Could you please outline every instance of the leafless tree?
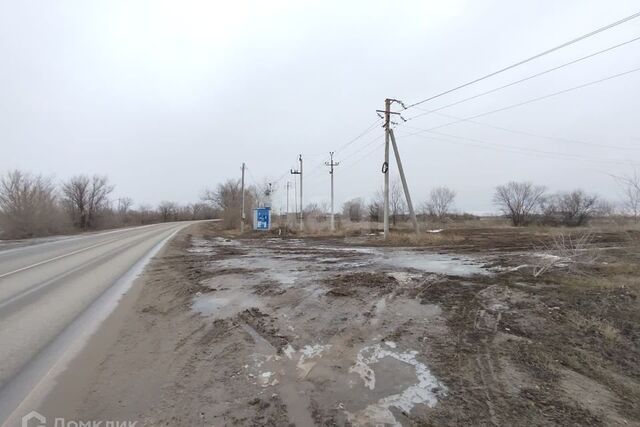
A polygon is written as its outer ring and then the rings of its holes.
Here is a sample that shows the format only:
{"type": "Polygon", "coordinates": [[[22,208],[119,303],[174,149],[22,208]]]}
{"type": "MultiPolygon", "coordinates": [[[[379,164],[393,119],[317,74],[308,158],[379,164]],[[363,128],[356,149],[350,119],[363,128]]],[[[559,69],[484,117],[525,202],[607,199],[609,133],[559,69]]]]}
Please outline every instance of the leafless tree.
{"type": "Polygon", "coordinates": [[[178,205],[174,202],[168,201],[164,201],[159,204],[158,209],[160,216],[162,222],[166,222],[171,221],[176,219],[178,205]]]}
{"type": "Polygon", "coordinates": [[[583,190],[574,190],[574,191],[560,194],[558,198],[559,211],[563,219],[563,224],[571,226],[578,226],[585,225],[590,218],[594,214],[597,207],[598,197],[595,195],[586,194],[583,190]]]}
{"type": "MultiPolygon", "coordinates": [[[[214,189],[205,189],[202,194],[201,199],[205,202],[210,203],[212,206],[221,210],[224,225],[228,228],[235,228],[239,227],[242,202],[241,182],[238,180],[230,179],[224,183],[220,184],[214,189]]],[[[250,221],[252,209],[255,204],[255,188],[252,187],[245,190],[245,207],[246,221],[250,221]]]]}
{"type": "Polygon", "coordinates": [[[425,205],[425,209],[429,215],[440,219],[444,219],[449,214],[456,196],[455,192],[447,187],[437,187],[430,191],[429,199],[425,205]]]}
{"type": "Polygon", "coordinates": [[[403,190],[398,180],[393,180],[390,185],[389,190],[389,208],[393,225],[396,225],[398,216],[404,214],[407,208],[404,197],[403,190]]]}
{"type": "Polygon", "coordinates": [[[139,218],[139,224],[147,224],[152,223],[158,221],[158,213],[150,205],[144,204],[140,205],[137,211],[139,218]]]}
{"type": "Polygon", "coordinates": [[[377,222],[381,222],[383,215],[383,203],[384,197],[382,191],[377,191],[367,206],[367,212],[370,221],[377,222]]]}
{"type": "Polygon", "coordinates": [[[317,221],[321,222],[325,219],[327,211],[323,209],[323,207],[317,203],[309,203],[304,209],[304,214],[305,218],[309,219],[313,219],[317,221]]]}
{"type": "Polygon", "coordinates": [[[126,197],[122,197],[117,200],[117,212],[119,221],[124,224],[128,224],[130,219],[130,212],[133,205],[133,199],[126,197]]]}
{"type": "Polygon", "coordinates": [[[594,214],[598,216],[603,217],[614,215],[616,211],[616,207],[615,204],[608,200],[599,197],[594,210],[594,214]]]}
{"type": "Polygon", "coordinates": [[[353,222],[358,222],[362,220],[364,212],[364,204],[361,198],[356,198],[343,203],[343,216],[353,222]]]}
{"type": "Polygon", "coordinates": [[[125,215],[129,212],[133,205],[133,199],[132,199],[128,197],[122,197],[117,200],[117,210],[119,214],[124,216],[125,215]]]}
{"type": "Polygon", "coordinates": [[[0,225],[6,237],[17,238],[24,238],[50,234],[60,231],[59,210],[56,202],[55,189],[51,179],[22,172],[18,170],[13,170],[0,178],[0,225]]]}
{"type": "Polygon", "coordinates": [[[625,210],[635,219],[633,220],[637,222],[640,217],[640,173],[638,170],[634,170],[632,174],[615,178],[623,185],[624,196],[623,202],[625,210]]]}
{"type": "Polygon", "coordinates": [[[537,186],[529,182],[512,182],[497,187],[493,200],[496,205],[501,209],[506,216],[510,218],[514,226],[519,226],[526,225],[529,221],[531,216],[539,206],[543,198],[545,191],[544,186],[537,186]]]}
{"type": "Polygon", "coordinates": [[[65,203],[71,215],[74,224],[83,230],[97,227],[97,218],[101,210],[108,206],[108,195],[113,191],[114,187],[109,184],[107,176],[94,175],[92,178],[86,175],[78,175],[63,183],[62,190],[65,197],[65,203]]]}
{"type": "Polygon", "coordinates": [[[210,219],[215,217],[215,210],[210,206],[205,203],[193,203],[188,205],[191,213],[191,219],[193,220],[210,219]]]}
{"type": "Polygon", "coordinates": [[[542,221],[547,224],[555,225],[576,226],[581,226],[586,224],[591,217],[597,214],[599,198],[595,195],[590,195],[581,190],[575,190],[570,192],[560,193],[541,199],[542,221]]]}

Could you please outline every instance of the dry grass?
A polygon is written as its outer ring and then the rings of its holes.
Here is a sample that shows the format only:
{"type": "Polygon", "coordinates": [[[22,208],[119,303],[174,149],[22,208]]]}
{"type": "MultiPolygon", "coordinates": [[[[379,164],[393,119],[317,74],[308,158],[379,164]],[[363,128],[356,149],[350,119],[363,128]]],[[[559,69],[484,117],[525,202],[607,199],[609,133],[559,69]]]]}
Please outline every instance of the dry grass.
{"type": "Polygon", "coordinates": [[[464,240],[464,236],[453,233],[429,233],[423,232],[419,234],[411,233],[395,233],[391,232],[389,238],[384,242],[391,246],[428,246],[449,245],[458,243],[464,240]]]}
{"type": "Polygon", "coordinates": [[[534,248],[536,258],[534,263],[533,276],[537,277],[547,272],[554,267],[561,266],[568,268],[573,274],[586,274],[586,270],[595,265],[600,255],[601,249],[593,246],[594,235],[589,232],[578,236],[574,238],[570,235],[566,235],[563,233],[553,235],[550,243],[544,244],[542,248],[534,248]]]}
{"type": "Polygon", "coordinates": [[[622,338],[620,332],[609,320],[592,316],[590,317],[585,317],[576,312],[572,312],[567,317],[568,321],[577,326],[580,330],[591,331],[595,332],[609,342],[614,343],[622,338]]]}

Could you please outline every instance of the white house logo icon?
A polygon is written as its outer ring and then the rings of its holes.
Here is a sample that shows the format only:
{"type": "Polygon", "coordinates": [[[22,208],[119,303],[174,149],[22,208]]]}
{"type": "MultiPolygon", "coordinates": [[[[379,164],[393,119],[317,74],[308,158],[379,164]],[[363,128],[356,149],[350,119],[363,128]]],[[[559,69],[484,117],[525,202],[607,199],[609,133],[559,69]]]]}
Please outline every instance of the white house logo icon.
{"type": "Polygon", "coordinates": [[[21,426],[24,427],[46,427],[46,417],[41,414],[35,411],[31,411],[31,412],[22,417],[22,421],[21,426]],[[29,423],[33,420],[36,420],[35,423],[29,423]]]}

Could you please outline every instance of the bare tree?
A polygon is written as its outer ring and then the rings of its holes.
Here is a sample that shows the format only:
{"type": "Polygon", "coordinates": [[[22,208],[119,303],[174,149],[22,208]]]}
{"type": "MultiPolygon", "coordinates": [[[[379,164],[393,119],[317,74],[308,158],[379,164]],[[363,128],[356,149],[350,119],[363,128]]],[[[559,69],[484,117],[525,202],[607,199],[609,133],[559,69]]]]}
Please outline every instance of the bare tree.
{"type": "Polygon", "coordinates": [[[147,224],[155,222],[158,220],[158,215],[156,211],[150,205],[142,204],[137,210],[140,224],[147,224]]]}
{"type": "Polygon", "coordinates": [[[114,187],[110,185],[106,176],[95,175],[91,177],[84,175],[78,175],[70,179],[62,185],[62,190],[65,197],[65,203],[71,215],[74,224],[83,230],[97,227],[97,218],[101,210],[108,206],[108,196],[113,191],[114,187]]]}
{"type": "Polygon", "coordinates": [[[614,215],[616,211],[616,207],[614,203],[608,200],[599,197],[594,210],[594,214],[598,216],[603,217],[614,215]]]}
{"type": "Polygon", "coordinates": [[[535,185],[530,182],[512,182],[497,187],[493,200],[496,205],[501,209],[506,216],[510,218],[514,226],[519,226],[526,225],[529,221],[531,216],[539,206],[543,198],[545,191],[545,187],[535,185]]]}
{"type": "Polygon", "coordinates": [[[304,214],[305,218],[309,219],[313,219],[317,221],[321,222],[325,219],[327,210],[323,210],[323,207],[317,203],[309,203],[304,209],[304,214]]]}
{"type": "Polygon", "coordinates": [[[581,226],[586,224],[590,218],[598,213],[599,204],[599,198],[595,195],[586,194],[583,190],[575,190],[570,192],[560,193],[543,198],[540,203],[542,214],[542,221],[547,224],[554,225],[577,226],[581,226]]]}
{"type": "Polygon", "coordinates": [[[171,221],[176,219],[178,205],[174,202],[167,201],[163,201],[158,205],[158,210],[162,222],[166,222],[171,221]]]}
{"type": "Polygon", "coordinates": [[[633,220],[637,222],[640,217],[640,173],[638,170],[634,170],[632,174],[621,177],[616,177],[623,187],[624,193],[624,199],[623,201],[625,210],[635,219],[633,220]]]}
{"type": "Polygon", "coordinates": [[[193,220],[210,219],[215,217],[215,210],[210,206],[205,203],[193,203],[188,205],[191,212],[191,219],[193,220]]]}
{"type": "MultiPolygon", "coordinates": [[[[224,225],[228,228],[235,228],[239,227],[242,202],[241,182],[238,180],[230,179],[224,183],[220,184],[214,189],[205,189],[201,197],[202,200],[221,210],[224,225]]],[[[249,188],[245,190],[245,211],[248,222],[251,217],[251,213],[256,200],[255,193],[255,188],[249,188]]]]}
{"type": "Polygon", "coordinates": [[[120,215],[126,215],[130,210],[133,205],[133,199],[132,199],[128,197],[122,197],[117,200],[117,210],[120,215]]]}
{"type": "Polygon", "coordinates": [[[404,214],[407,208],[405,202],[403,190],[398,180],[394,179],[391,183],[389,190],[389,207],[391,218],[393,225],[396,225],[398,216],[404,214]]]}
{"type": "Polygon", "coordinates": [[[356,198],[343,203],[343,215],[351,221],[354,222],[358,222],[362,220],[364,212],[364,204],[361,198],[356,198]]]}
{"type": "Polygon", "coordinates": [[[6,237],[23,238],[50,234],[60,231],[59,212],[55,194],[55,189],[51,179],[40,176],[33,176],[15,169],[3,176],[0,180],[0,225],[6,237]]]}
{"type": "Polygon", "coordinates": [[[447,187],[437,187],[430,191],[429,199],[425,206],[426,210],[430,216],[436,217],[440,219],[444,219],[449,214],[456,196],[455,192],[447,187]]]}
{"type": "Polygon", "coordinates": [[[117,212],[119,219],[123,224],[128,224],[129,220],[130,212],[133,205],[133,199],[126,197],[122,197],[117,200],[117,212]]]}
{"type": "Polygon", "coordinates": [[[370,221],[376,222],[380,222],[382,220],[383,212],[383,191],[377,191],[367,206],[367,212],[370,221]]]}
{"type": "Polygon", "coordinates": [[[563,224],[570,226],[578,226],[585,225],[593,214],[595,213],[597,207],[598,197],[595,195],[588,195],[582,190],[574,190],[574,191],[560,194],[558,198],[558,211],[562,216],[563,224]]]}

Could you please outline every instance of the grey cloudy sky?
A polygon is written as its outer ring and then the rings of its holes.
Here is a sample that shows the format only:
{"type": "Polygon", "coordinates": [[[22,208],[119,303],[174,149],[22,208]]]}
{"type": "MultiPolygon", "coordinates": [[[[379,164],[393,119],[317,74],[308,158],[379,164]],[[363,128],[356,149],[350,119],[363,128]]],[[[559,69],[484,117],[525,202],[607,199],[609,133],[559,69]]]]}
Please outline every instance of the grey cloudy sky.
{"type": "MultiPolygon", "coordinates": [[[[382,185],[382,129],[377,126],[344,149],[338,149],[373,124],[386,96],[413,103],[545,50],[639,11],[639,1],[506,1],[230,1],[0,1],[0,173],[15,167],[64,179],[76,173],[107,173],[116,186],[116,196],[130,196],[138,203],[156,203],[162,200],[195,201],[203,188],[239,175],[241,162],[247,162],[251,181],[276,180],[295,164],[298,152],[305,157],[305,201],[328,201],[330,176],[322,165],[330,150],[337,150],[337,203],[355,196],[370,197],[382,185]]],[[[640,125],[638,118],[640,71],[537,102],[477,118],[478,123],[462,122],[417,135],[417,131],[490,111],[640,67],[640,45],[640,40],[527,82],[399,125],[395,131],[414,198],[419,205],[434,185],[446,185],[458,191],[457,208],[473,212],[492,210],[493,187],[509,180],[530,180],[560,191],[580,187],[616,200],[620,194],[608,173],[623,174],[640,162],[640,125]]],[[[460,100],[640,36],[640,22],[640,17],[518,68],[420,106],[428,110],[460,100]]],[[[286,175],[279,181],[275,207],[282,207],[286,175]]],[[[406,119],[422,112],[412,108],[403,113],[406,119]]]]}

